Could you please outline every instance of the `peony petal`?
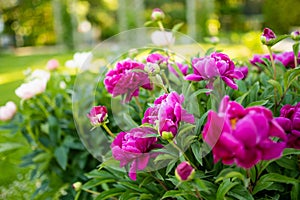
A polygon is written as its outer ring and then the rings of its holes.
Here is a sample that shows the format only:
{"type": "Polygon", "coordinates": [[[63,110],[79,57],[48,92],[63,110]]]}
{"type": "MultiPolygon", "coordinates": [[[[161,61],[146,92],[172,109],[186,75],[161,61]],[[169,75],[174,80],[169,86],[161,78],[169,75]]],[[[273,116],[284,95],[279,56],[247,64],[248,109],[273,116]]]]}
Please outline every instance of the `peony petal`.
{"type": "Polygon", "coordinates": [[[138,157],[136,161],[137,163],[137,168],[138,170],[142,170],[146,168],[150,157],[148,152],[147,154],[146,152],[146,154],[141,155],[143,156],[138,157]]]}
{"type": "Polygon", "coordinates": [[[291,123],[290,119],[283,117],[279,117],[275,118],[276,122],[283,128],[286,133],[289,133],[291,130],[291,123]]]}
{"type": "Polygon", "coordinates": [[[222,80],[230,87],[235,90],[239,89],[238,88],[237,84],[231,79],[225,76],[221,76],[222,80]]]}
{"type": "Polygon", "coordinates": [[[129,172],[128,176],[129,174],[130,179],[136,181],[136,172],[137,168],[136,161],[135,159],[131,164],[129,172]]]}
{"type": "Polygon", "coordinates": [[[185,75],[185,80],[192,81],[200,81],[205,79],[202,77],[202,76],[194,74],[190,74],[186,76],[185,75]]]}
{"type": "Polygon", "coordinates": [[[256,129],[256,126],[251,117],[252,116],[245,116],[245,117],[239,120],[236,124],[236,129],[233,133],[233,135],[236,139],[240,141],[247,147],[253,147],[255,146],[257,142],[258,132],[259,130],[256,129]]]}

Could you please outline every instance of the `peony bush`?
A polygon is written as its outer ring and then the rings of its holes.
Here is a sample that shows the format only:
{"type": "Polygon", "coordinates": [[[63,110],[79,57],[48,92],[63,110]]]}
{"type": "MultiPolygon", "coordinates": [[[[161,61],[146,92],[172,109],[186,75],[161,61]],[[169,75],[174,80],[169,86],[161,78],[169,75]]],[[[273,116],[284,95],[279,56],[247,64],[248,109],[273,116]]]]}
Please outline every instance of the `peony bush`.
{"type": "Polygon", "coordinates": [[[34,165],[33,176],[41,179],[42,183],[32,198],[39,199],[100,199],[204,199],[209,200],[222,199],[299,199],[300,193],[300,149],[300,101],[299,30],[279,37],[269,28],[263,29],[260,40],[269,53],[261,55],[255,55],[246,62],[235,60],[222,51],[212,48],[194,55],[185,56],[176,54],[172,47],[176,44],[175,32],[181,26],[176,24],[173,30],[165,30],[163,26],[164,14],[162,10],[155,9],[148,24],[157,25],[159,34],[151,34],[152,44],[146,48],[134,49],[124,53],[116,59],[111,59],[106,66],[100,66],[99,61],[93,57],[98,52],[76,53],[73,59],[65,64],[70,68],[80,66],[80,76],[86,78],[83,82],[74,77],[58,72],[60,64],[53,60],[48,61],[46,69],[30,73],[23,84],[15,91],[21,100],[19,105],[9,102],[0,108],[0,121],[10,121],[10,125],[4,125],[3,128],[21,132],[32,147],[32,152],[24,157],[24,165],[34,165]],[[286,38],[294,39],[293,50],[288,52],[273,52],[272,46],[286,38]],[[94,90],[93,84],[98,85],[94,90]]]}

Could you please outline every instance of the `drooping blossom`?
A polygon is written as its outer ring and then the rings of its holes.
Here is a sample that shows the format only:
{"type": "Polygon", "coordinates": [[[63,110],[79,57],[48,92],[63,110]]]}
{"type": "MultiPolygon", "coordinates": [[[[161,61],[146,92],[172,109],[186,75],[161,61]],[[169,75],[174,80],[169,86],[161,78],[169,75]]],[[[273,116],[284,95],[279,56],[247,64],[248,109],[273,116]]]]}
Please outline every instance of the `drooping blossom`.
{"type": "Polygon", "coordinates": [[[87,115],[88,119],[89,117],[90,123],[94,126],[99,126],[103,124],[103,123],[107,123],[108,122],[107,119],[108,115],[107,112],[107,108],[104,106],[94,106],[87,115]]]}
{"type": "Polygon", "coordinates": [[[237,85],[234,81],[234,79],[240,79],[244,78],[244,76],[242,72],[237,68],[235,68],[235,66],[232,60],[225,54],[217,52],[215,52],[208,56],[201,58],[195,58],[192,60],[192,64],[194,72],[193,74],[190,74],[185,77],[186,80],[195,81],[199,81],[206,80],[208,81],[207,88],[212,89],[213,89],[213,84],[216,78],[219,77],[230,87],[233,89],[238,89],[237,85]]]}
{"type": "Polygon", "coordinates": [[[281,156],[286,144],[287,137],[283,130],[273,117],[272,112],[264,107],[260,106],[256,106],[244,108],[241,105],[234,101],[229,101],[229,97],[225,96],[222,101],[220,106],[219,113],[212,111],[209,112],[208,119],[203,131],[203,135],[204,141],[208,143],[212,148],[213,157],[215,162],[221,160],[223,164],[230,165],[235,163],[239,166],[245,168],[250,168],[262,160],[269,160],[278,158],[281,156]]]}
{"type": "Polygon", "coordinates": [[[125,102],[129,102],[132,98],[134,96],[138,96],[139,94],[139,88],[141,87],[150,90],[152,90],[152,86],[149,79],[147,74],[144,70],[144,64],[133,60],[127,59],[122,61],[121,61],[116,64],[116,68],[108,71],[104,80],[104,83],[107,90],[110,93],[115,97],[119,95],[125,95],[125,102]]]}
{"type": "MultiPolygon", "coordinates": [[[[291,50],[290,52],[285,52],[274,54],[273,53],[274,62],[276,63],[280,63],[286,67],[287,68],[295,68],[294,58],[294,54],[291,50]]],[[[255,54],[251,60],[250,61],[251,64],[255,66],[259,67],[259,64],[265,64],[263,60],[263,59],[267,59],[270,60],[270,55],[268,54],[255,54]]],[[[299,51],[298,58],[298,64],[300,61],[300,53],[299,51]]]]}
{"type": "Polygon", "coordinates": [[[154,101],[154,106],[148,108],[145,112],[143,120],[142,118],[142,123],[149,123],[157,127],[159,132],[161,136],[168,135],[168,133],[172,133],[173,137],[176,136],[180,122],[185,122],[193,124],[194,122],[194,116],[185,110],[182,105],[184,101],[184,96],[179,94],[175,92],[171,92],[170,94],[165,94],[161,96],[154,101]]]}
{"type": "Polygon", "coordinates": [[[176,167],[175,174],[176,178],[180,181],[188,181],[192,179],[193,179],[195,173],[195,169],[187,162],[185,161],[181,163],[176,167]]]}
{"type": "Polygon", "coordinates": [[[5,105],[0,107],[0,121],[7,121],[12,119],[16,113],[17,109],[17,107],[15,103],[11,101],[8,101],[5,105]]]}
{"type": "Polygon", "coordinates": [[[268,46],[270,46],[268,45],[272,46],[274,42],[272,42],[276,37],[275,33],[270,29],[268,28],[264,28],[263,32],[261,36],[261,39],[262,43],[268,46]]]}
{"type": "Polygon", "coordinates": [[[152,153],[151,150],[158,148],[162,148],[162,145],[156,143],[158,138],[154,137],[149,137],[150,134],[157,134],[156,130],[148,127],[137,127],[139,128],[134,128],[127,132],[120,132],[115,138],[111,145],[112,150],[112,154],[115,159],[120,161],[120,167],[124,167],[126,165],[130,163],[129,177],[133,180],[136,180],[136,171],[145,169],[150,159],[156,157],[158,153],[152,153]]]}
{"type": "Polygon", "coordinates": [[[300,149],[300,102],[293,106],[288,104],[283,106],[280,111],[280,117],[276,118],[276,121],[279,123],[286,133],[288,138],[287,145],[288,148],[293,148],[300,149]]]}
{"type": "Polygon", "coordinates": [[[49,70],[54,70],[58,68],[59,66],[59,61],[56,59],[51,59],[47,62],[46,67],[46,69],[49,70]]]}
{"type": "Polygon", "coordinates": [[[160,9],[158,8],[154,8],[156,9],[153,9],[151,16],[152,20],[154,21],[158,21],[163,20],[165,16],[164,12],[160,9]]]}
{"type": "Polygon", "coordinates": [[[172,32],[166,31],[154,31],[151,35],[151,41],[152,41],[154,45],[161,46],[166,46],[173,45],[175,42],[175,38],[172,32]]]}

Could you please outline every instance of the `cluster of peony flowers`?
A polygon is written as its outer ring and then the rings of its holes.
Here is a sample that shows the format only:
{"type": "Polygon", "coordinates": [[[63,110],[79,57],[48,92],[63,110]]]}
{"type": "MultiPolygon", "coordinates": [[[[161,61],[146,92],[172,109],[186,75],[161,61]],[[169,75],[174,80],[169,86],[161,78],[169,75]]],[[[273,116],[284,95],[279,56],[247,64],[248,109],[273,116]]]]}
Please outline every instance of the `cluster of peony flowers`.
{"type": "MultiPolygon", "coordinates": [[[[274,54],[273,53],[274,62],[276,63],[280,63],[287,68],[295,68],[294,55],[295,54],[291,51],[287,52],[285,52],[274,54]]],[[[260,67],[259,64],[266,64],[264,63],[264,59],[266,59],[271,60],[269,54],[255,54],[251,60],[250,58],[250,63],[255,66],[260,67]]],[[[299,52],[297,60],[298,60],[298,64],[300,61],[300,52],[299,52]]]]}
{"type": "Polygon", "coordinates": [[[276,121],[271,111],[261,106],[256,106],[244,108],[241,105],[234,101],[229,101],[229,97],[225,96],[222,101],[220,106],[219,113],[212,111],[209,112],[208,119],[203,131],[203,138],[212,148],[215,163],[221,159],[223,164],[231,165],[235,163],[239,166],[245,168],[250,168],[262,160],[269,160],[277,158],[281,156],[286,144],[287,137],[284,131],[276,121]]]}
{"type": "Polygon", "coordinates": [[[47,71],[39,69],[38,69],[34,71],[33,71],[27,79],[29,80],[28,82],[21,84],[21,86],[16,89],[15,92],[17,96],[24,100],[30,99],[31,98],[35,96],[44,92],[46,88],[48,80],[50,79],[50,73],[47,71]]]}

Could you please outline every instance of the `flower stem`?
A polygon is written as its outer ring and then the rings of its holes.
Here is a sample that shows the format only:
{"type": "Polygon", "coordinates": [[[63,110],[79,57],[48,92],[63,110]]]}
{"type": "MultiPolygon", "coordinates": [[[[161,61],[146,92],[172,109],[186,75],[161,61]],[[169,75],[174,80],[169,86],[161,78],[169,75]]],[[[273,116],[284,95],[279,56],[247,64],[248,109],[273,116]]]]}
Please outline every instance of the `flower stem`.
{"type": "Polygon", "coordinates": [[[139,113],[142,113],[143,110],[141,105],[137,97],[135,96],[134,98],[137,106],[139,110],[139,113]]]}
{"type": "MultiPolygon", "coordinates": [[[[268,50],[270,55],[271,62],[273,70],[273,80],[276,81],[276,68],[273,55],[272,51],[270,46],[268,46],[268,50]]],[[[277,109],[277,94],[275,86],[274,88],[274,109],[275,113],[277,109]]]]}
{"type": "Polygon", "coordinates": [[[172,139],[171,141],[169,141],[172,146],[176,149],[183,155],[187,162],[190,162],[188,163],[192,165],[191,166],[195,169],[197,168],[190,160],[186,155],[181,148],[176,145],[172,139]]]}
{"type": "Polygon", "coordinates": [[[113,138],[115,138],[115,136],[107,126],[105,123],[102,125],[103,127],[109,135],[113,138]]]}
{"type": "Polygon", "coordinates": [[[87,192],[92,194],[99,195],[101,193],[91,190],[82,188],[82,190],[86,191],[87,192]]]}

